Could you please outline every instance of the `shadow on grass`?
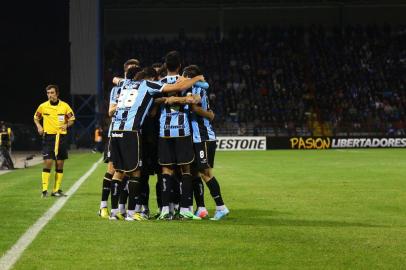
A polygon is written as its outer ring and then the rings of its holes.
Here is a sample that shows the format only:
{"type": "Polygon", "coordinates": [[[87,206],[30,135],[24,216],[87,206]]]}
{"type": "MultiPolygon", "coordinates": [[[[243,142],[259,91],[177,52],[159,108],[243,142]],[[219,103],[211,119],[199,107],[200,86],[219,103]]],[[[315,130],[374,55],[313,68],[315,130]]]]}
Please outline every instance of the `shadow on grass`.
{"type": "Polygon", "coordinates": [[[357,222],[352,222],[332,220],[312,220],[298,219],[282,217],[290,214],[272,210],[248,209],[232,209],[229,216],[223,221],[218,222],[236,225],[250,225],[275,226],[287,226],[310,227],[371,227],[369,228],[389,227],[385,225],[379,225],[357,222]]]}

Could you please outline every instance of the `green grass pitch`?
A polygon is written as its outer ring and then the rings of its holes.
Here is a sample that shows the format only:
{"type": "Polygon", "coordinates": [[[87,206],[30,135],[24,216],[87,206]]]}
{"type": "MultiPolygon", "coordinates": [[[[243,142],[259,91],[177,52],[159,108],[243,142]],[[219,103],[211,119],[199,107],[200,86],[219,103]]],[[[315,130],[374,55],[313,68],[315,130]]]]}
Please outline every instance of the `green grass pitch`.
{"type": "MultiPolygon", "coordinates": [[[[406,151],[401,149],[366,149],[362,150],[230,152],[218,152],[216,157],[215,174],[221,185],[224,199],[231,212],[228,218],[219,222],[208,221],[172,221],[116,222],[100,219],[97,215],[99,205],[101,184],[106,165],[101,164],[42,231],[17,262],[13,269],[264,269],[406,269],[406,151]]],[[[52,197],[40,199],[40,179],[41,165],[26,169],[22,169],[0,176],[0,257],[4,254],[18,239],[57,199],[52,197]]],[[[65,191],[101,157],[96,154],[72,153],[66,164],[63,186],[65,191]]],[[[150,179],[151,195],[150,204],[152,212],[156,209],[155,194],[156,177],[150,179]]],[[[211,215],[214,211],[214,204],[206,187],[206,203],[211,215]]]]}

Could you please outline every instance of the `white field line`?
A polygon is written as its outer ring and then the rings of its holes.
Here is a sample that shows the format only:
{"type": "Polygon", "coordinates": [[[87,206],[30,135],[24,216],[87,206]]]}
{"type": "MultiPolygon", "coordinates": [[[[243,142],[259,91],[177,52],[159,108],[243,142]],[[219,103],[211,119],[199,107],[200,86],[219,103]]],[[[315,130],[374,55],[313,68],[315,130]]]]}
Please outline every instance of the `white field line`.
{"type": "Polygon", "coordinates": [[[79,178],[67,192],[70,196],[58,198],[51,208],[32,225],[19,239],[5,254],[4,256],[0,258],[0,270],[6,270],[10,269],[17,261],[20,257],[24,251],[31,243],[36,237],[42,229],[55,215],[73,195],[90,175],[94,172],[98,165],[102,160],[102,158],[92,165],[92,166],[83,176],[79,178]]]}

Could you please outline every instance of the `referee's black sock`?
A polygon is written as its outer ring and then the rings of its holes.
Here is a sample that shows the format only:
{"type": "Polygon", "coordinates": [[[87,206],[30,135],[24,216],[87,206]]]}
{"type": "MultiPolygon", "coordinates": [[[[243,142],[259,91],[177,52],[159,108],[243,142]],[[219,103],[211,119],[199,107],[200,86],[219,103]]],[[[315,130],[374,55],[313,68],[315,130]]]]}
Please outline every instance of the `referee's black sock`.
{"type": "Polygon", "coordinates": [[[161,193],[162,203],[162,207],[169,207],[169,205],[171,201],[171,197],[172,181],[172,176],[168,174],[162,174],[162,186],[161,193]]]}
{"type": "Polygon", "coordinates": [[[215,177],[214,177],[207,181],[206,183],[210,191],[211,196],[212,196],[215,201],[216,205],[219,206],[224,205],[223,199],[222,198],[219,184],[215,177]]]}
{"type": "Polygon", "coordinates": [[[134,211],[135,209],[136,203],[140,195],[141,179],[138,177],[130,177],[128,181],[128,211],[134,211]]]}
{"type": "Polygon", "coordinates": [[[112,178],[112,174],[106,172],[103,179],[102,190],[102,194],[101,201],[107,201],[110,193],[111,184],[112,178]]]}
{"type": "Polygon", "coordinates": [[[200,177],[199,178],[198,176],[193,178],[193,194],[196,202],[196,206],[199,207],[205,207],[204,196],[204,185],[200,177]]]}
{"type": "Polygon", "coordinates": [[[193,199],[192,201],[193,191],[192,183],[193,177],[189,174],[183,174],[181,179],[180,186],[180,207],[189,209],[189,206],[193,205],[193,199]]]}

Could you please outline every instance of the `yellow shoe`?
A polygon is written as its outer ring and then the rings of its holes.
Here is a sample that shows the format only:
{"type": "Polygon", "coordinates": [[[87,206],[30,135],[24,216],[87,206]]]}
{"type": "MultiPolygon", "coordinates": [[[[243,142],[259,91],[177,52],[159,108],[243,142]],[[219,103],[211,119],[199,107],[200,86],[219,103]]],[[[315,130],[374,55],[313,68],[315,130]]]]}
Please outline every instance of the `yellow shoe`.
{"type": "Polygon", "coordinates": [[[137,212],[138,213],[136,213],[131,216],[127,215],[128,216],[124,219],[127,221],[140,221],[147,220],[144,216],[137,212]]]}
{"type": "Polygon", "coordinates": [[[99,215],[101,218],[108,219],[109,217],[109,211],[107,207],[103,207],[105,208],[101,208],[99,211],[99,215]]]}
{"type": "Polygon", "coordinates": [[[126,218],[118,211],[115,215],[111,214],[109,217],[110,220],[123,220],[126,218]]]}

